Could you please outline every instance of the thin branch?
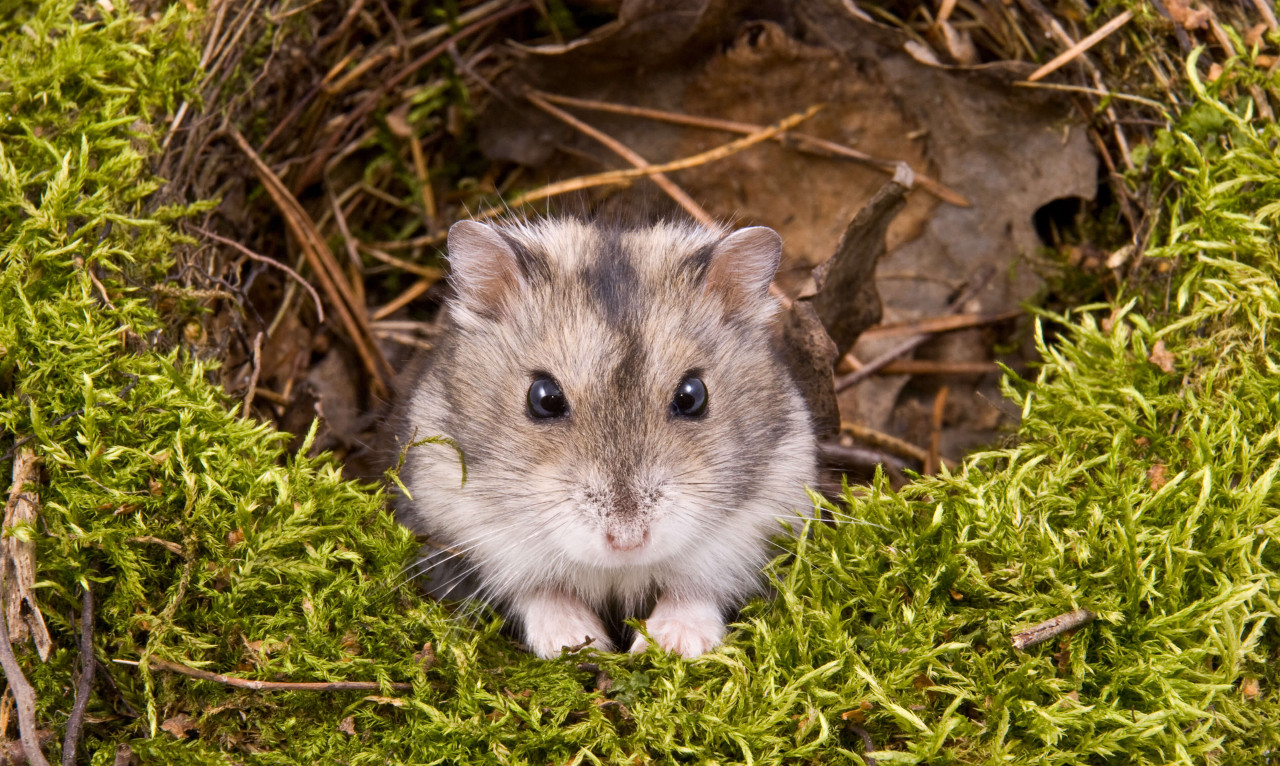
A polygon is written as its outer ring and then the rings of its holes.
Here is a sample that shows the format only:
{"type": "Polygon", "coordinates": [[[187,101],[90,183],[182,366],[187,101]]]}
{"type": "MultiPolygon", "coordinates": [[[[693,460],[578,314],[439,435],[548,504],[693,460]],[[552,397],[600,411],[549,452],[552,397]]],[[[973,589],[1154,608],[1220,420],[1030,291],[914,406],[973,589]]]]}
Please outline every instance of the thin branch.
{"type": "Polygon", "coordinates": [[[1058,616],[1015,634],[1011,639],[1011,643],[1015,649],[1022,650],[1072,630],[1079,628],[1095,619],[1095,614],[1086,609],[1078,609],[1058,616]]]}
{"type": "Polygon", "coordinates": [[[388,382],[394,374],[369,330],[367,313],[364,306],[358,304],[352,288],[329,248],[300,204],[235,127],[229,125],[226,130],[235,143],[250,161],[263,185],[280,210],[325,290],[337,309],[342,323],[365,367],[371,375],[374,392],[384,398],[389,391],[388,382]]]}
{"type": "Polygon", "coordinates": [[[926,450],[899,438],[865,426],[848,422],[841,422],[840,430],[849,434],[855,439],[873,447],[881,449],[903,458],[913,460],[923,464],[927,461],[928,454],[926,450]]]}
{"type": "MultiPolygon", "coordinates": [[[[921,334],[908,339],[877,358],[866,363],[856,370],[837,379],[834,388],[838,393],[858,383],[876,373],[893,361],[917,348],[930,338],[932,334],[921,334]]],[[[979,270],[970,281],[967,287],[948,304],[948,311],[957,312],[979,292],[983,289],[994,275],[995,271],[993,267],[988,266],[979,270]]]]}
{"type": "MultiPolygon", "coordinates": [[[[535,90],[535,94],[553,103],[585,109],[620,114],[687,126],[743,134],[751,134],[763,129],[760,125],[716,118],[704,117],[614,103],[569,97],[535,90]]],[[[892,175],[896,172],[900,161],[877,157],[838,143],[800,133],[784,132],[771,138],[775,141],[803,152],[829,157],[834,156],[854,161],[892,175]]],[[[969,207],[970,203],[963,195],[913,168],[916,184],[943,200],[960,207],[969,207]]]]}
{"type": "MultiPolygon", "coordinates": [[[[3,669],[10,691],[14,698],[19,720],[19,732],[24,754],[32,766],[49,766],[40,748],[35,712],[35,693],[17,661],[9,637],[9,627],[4,613],[6,609],[0,607],[0,665],[3,669]]],[[[6,562],[0,568],[0,593],[4,592],[9,567],[6,562]]]]}
{"type": "Polygon", "coordinates": [[[946,404],[950,389],[944,385],[937,392],[932,409],[930,442],[926,460],[924,464],[924,470],[926,474],[937,474],[941,465],[941,437],[946,404]]]}
{"type": "Polygon", "coordinates": [[[903,322],[884,324],[870,328],[863,333],[861,337],[884,337],[898,335],[908,335],[920,333],[939,333],[971,328],[1005,321],[1022,316],[1024,312],[1020,308],[1004,312],[973,314],[973,313],[944,315],[903,322]]]}
{"type": "MultiPolygon", "coordinates": [[[[602,144],[637,168],[650,168],[651,164],[643,157],[616,139],[554,106],[534,92],[529,92],[527,96],[528,100],[540,109],[571,126],[602,144]]],[[[657,172],[649,178],[691,215],[695,219],[708,228],[716,228],[716,222],[708,213],[681,188],[663,174],[657,172]]]]}
{"type": "Polygon", "coordinates": [[[258,254],[240,243],[198,226],[189,224],[191,228],[205,236],[224,245],[231,247],[250,259],[278,268],[286,273],[304,287],[311,294],[317,313],[318,322],[324,323],[325,319],[322,303],[319,295],[311,285],[296,271],[287,265],[272,258],[258,254]]]}
{"type": "MultiPolygon", "coordinates": [[[[375,692],[382,691],[384,686],[378,682],[349,681],[333,682],[297,682],[263,681],[247,679],[216,673],[153,657],[148,662],[148,667],[153,670],[159,670],[233,687],[258,691],[305,691],[338,692],[344,691],[375,692]]],[[[396,691],[403,692],[412,691],[412,683],[390,683],[386,687],[396,691]]],[[[140,663],[136,661],[116,659],[115,663],[137,667],[140,663]]]]}
{"type": "Polygon", "coordinates": [[[1082,39],[1028,76],[1027,81],[1032,82],[1038,81],[1076,58],[1114,32],[1133,18],[1133,10],[1127,9],[1091,34],[1082,39]]]}
{"type": "Polygon", "coordinates": [[[261,370],[262,342],[264,333],[260,331],[255,336],[252,349],[252,369],[250,379],[243,398],[242,418],[250,418],[250,412],[261,370]]]}
{"type": "Polygon", "coordinates": [[[807,120],[820,110],[821,105],[814,105],[802,113],[794,114],[775,124],[737,140],[688,157],[649,167],[617,170],[560,181],[521,194],[509,202],[507,208],[493,208],[475,216],[476,219],[492,218],[507,212],[509,208],[516,208],[550,197],[596,187],[625,183],[637,178],[691,168],[725,158],[767,140],[807,120]]]}
{"type": "Polygon", "coordinates": [[[75,699],[68,719],[62,747],[62,766],[74,766],[78,744],[93,685],[97,663],[94,655],[93,637],[94,602],[90,583],[87,579],[82,586],[82,603],[80,623],[79,658],[80,674],[76,687],[75,699]]]}

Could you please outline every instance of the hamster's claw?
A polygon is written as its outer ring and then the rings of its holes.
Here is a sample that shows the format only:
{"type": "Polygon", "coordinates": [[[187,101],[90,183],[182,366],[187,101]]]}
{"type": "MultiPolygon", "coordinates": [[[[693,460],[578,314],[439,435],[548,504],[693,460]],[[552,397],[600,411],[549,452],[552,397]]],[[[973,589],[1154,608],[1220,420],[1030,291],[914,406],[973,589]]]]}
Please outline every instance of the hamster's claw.
{"type": "MultiPolygon", "coordinates": [[[[713,649],[722,643],[726,631],[719,606],[713,603],[680,601],[664,597],[658,602],[649,618],[645,622],[646,630],[661,648],[681,655],[686,658],[694,658],[713,649]]],[[[639,634],[629,650],[633,653],[645,652],[649,644],[644,635],[639,634]]]]}

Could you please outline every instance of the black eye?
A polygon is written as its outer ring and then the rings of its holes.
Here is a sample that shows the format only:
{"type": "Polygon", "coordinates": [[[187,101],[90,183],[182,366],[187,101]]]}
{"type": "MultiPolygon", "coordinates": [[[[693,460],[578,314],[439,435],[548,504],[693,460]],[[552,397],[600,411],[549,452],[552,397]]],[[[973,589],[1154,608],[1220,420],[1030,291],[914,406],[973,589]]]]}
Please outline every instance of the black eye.
{"type": "Polygon", "coordinates": [[[541,419],[562,417],[568,413],[568,403],[561,389],[556,381],[548,376],[542,376],[534,380],[528,391],[528,404],[529,412],[532,417],[541,419]]]}
{"type": "Polygon", "coordinates": [[[707,390],[701,379],[690,374],[684,378],[677,387],[672,403],[672,408],[675,413],[683,417],[692,418],[697,418],[705,415],[707,404],[707,390]]]}

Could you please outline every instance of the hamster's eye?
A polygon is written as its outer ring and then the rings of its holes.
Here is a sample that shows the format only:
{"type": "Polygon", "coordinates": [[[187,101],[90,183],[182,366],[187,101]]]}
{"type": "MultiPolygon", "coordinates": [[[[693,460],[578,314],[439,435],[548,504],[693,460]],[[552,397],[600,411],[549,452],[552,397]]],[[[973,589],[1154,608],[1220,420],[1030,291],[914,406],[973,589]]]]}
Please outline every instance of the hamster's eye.
{"type": "Polygon", "coordinates": [[[687,375],[678,385],[671,405],[675,414],[688,418],[700,418],[706,413],[707,403],[707,390],[702,380],[694,375],[687,375]]]}
{"type": "Polygon", "coordinates": [[[528,404],[529,412],[532,417],[540,419],[557,418],[565,416],[568,412],[568,403],[561,389],[556,381],[548,376],[541,376],[534,380],[528,391],[528,404]]]}

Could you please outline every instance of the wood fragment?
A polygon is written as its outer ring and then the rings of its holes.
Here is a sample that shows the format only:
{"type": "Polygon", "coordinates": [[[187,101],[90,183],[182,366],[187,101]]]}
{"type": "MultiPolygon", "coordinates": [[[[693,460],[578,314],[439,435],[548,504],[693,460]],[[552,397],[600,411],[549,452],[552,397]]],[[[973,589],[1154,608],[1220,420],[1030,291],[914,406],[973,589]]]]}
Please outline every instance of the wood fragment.
{"type": "Polygon", "coordinates": [[[941,333],[998,323],[1022,316],[1025,312],[1019,308],[1011,311],[987,313],[968,313],[930,317],[915,320],[878,325],[864,331],[861,336],[877,338],[920,333],[941,333]]]}
{"type": "MultiPolygon", "coordinates": [[[[36,703],[34,690],[25,676],[14,654],[10,638],[10,627],[5,617],[8,605],[6,598],[5,608],[0,609],[0,666],[3,670],[9,690],[14,699],[19,721],[19,734],[23,752],[29,763],[35,766],[49,766],[41,750],[35,714],[36,703]]],[[[0,571],[0,593],[6,593],[8,566],[1,566],[0,571]]]]}
{"type": "Polygon", "coordinates": [[[125,542],[135,542],[159,545],[180,556],[185,556],[184,548],[179,544],[174,542],[151,536],[137,536],[135,537],[127,538],[125,542]]]}
{"type": "Polygon", "coordinates": [[[250,378],[243,399],[241,418],[246,419],[250,417],[250,412],[261,369],[261,355],[264,333],[260,331],[255,336],[251,350],[252,368],[250,378]]]}
{"type": "Polygon", "coordinates": [[[900,374],[927,375],[980,375],[1003,372],[1002,368],[994,362],[976,361],[952,361],[921,359],[901,359],[890,362],[878,372],[885,375],[900,374]]]}
{"type": "Polygon", "coordinates": [[[935,397],[931,415],[931,427],[929,447],[924,465],[925,474],[937,474],[941,465],[940,443],[946,404],[950,389],[945,385],[940,387],[935,397]]]}
{"type": "Polygon", "coordinates": [[[823,441],[818,444],[820,460],[831,466],[856,468],[871,473],[880,466],[897,486],[907,481],[903,470],[906,466],[902,460],[883,451],[859,447],[849,447],[833,442],[823,441]]]}
{"type": "MultiPolygon", "coordinates": [[[[567,106],[626,115],[686,126],[742,134],[751,134],[762,130],[764,125],[690,115],[608,102],[576,98],[539,91],[532,92],[548,101],[567,106]]],[[[847,159],[892,175],[897,171],[900,161],[877,157],[838,143],[812,136],[791,132],[783,132],[770,139],[803,152],[825,156],[847,159]]],[[[971,203],[962,195],[933,178],[913,169],[916,184],[948,203],[962,207],[969,207],[971,203]]]]}
{"type": "Polygon", "coordinates": [[[1253,0],[1253,4],[1259,12],[1270,31],[1274,32],[1278,29],[1277,18],[1273,10],[1271,0],[1253,0]]]}
{"type": "Polygon", "coordinates": [[[338,313],[340,319],[370,377],[376,396],[387,397],[389,390],[389,380],[395,375],[369,331],[367,314],[363,306],[358,305],[353,291],[327,244],[297,200],[252,148],[236,128],[228,125],[227,132],[252,164],[256,173],[282,214],[338,313]]]}
{"type": "MultiPolygon", "coordinates": [[[[231,687],[259,691],[301,691],[334,692],[352,691],[363,692],[376,692],[385,689],[379,682],[352,681],[322,682],[261,681],[241,678],[203,670],[182,664],[152,657],[147,663],[148,669],[169,672],[201,680],[209,681],[231,687]]],[[[412,683],[389,683],[386,687],[395,691],[404,692],[412,690],[412,683]]],[[[116,659],[114,663],[138,667],[140,662],[116,659]]]]}
{"type": "Polygon", "coordinates": [[[1126,9],[1094,32],[1079,41],[1028,76],[1027,81],[1032,82],[1038,81],[1076,58],[1114,32],[1133,18],[1133,10],[1126,9]]]}
{"type": "Polygon", "coordinates": [[[36,484],[40,459],[29,447],[15,452],[12,473],[12,483],[3,516],[3,537],[0,541],[0,576],[6,585],[0,591],[8,627],[3,636],[5,642],[11,641],[20,644],[30,637],[42,662],[47,660],[52,647],[52,642],[35,595],[36,569],[36,545],[34,541],[25,541],[10,531],[17,525],[35,526],[40,501],[34,490],[27,487],[36,484]]]}
{"type": "MultiPolygon", "coordinates": [[[[602,144],[637,168],[648,168],[652,165],[643,157],[616,139],[554,106],[534,92],[529,92],[526,97],[529,101],[543,111],[562,121],[602,144]]],[[[700,223],[707,228],[716,229],[716,222],[706,211],[683,190],[662,173],[655,173],[649,178],[700,223]]]]}
{"type": "Polygon", "coordinates": [[[1011,643],[1015,649],[1022,650],[1083,626],[1095,619],[1095,614],[1086,609],[1078,609],[1070,612],[1063,614],[1014,634],[1011,639],[1011,643]]]}
{"type": "Polygon", "coordinates": [[[91,584],[87,579],[82,585],[82,601],[80,621],[79,653],[78,657],[79,673],[73,705],[67,721],[63,743],[61,760],[62,766],[74,766],[82,727],[92,691],[97,662],[94,654],[93,637],[94,604],[91,584]]]}
{"type": "Polygon", "coordinates": [[[873,447],[881,449],[903,458],[909,459],[924,464],[928,456],[927,450],[891,435],[862,425],[848,422],[842,422],[840,427],[841,431],[847,433],[855,439],[873,447]]]}

